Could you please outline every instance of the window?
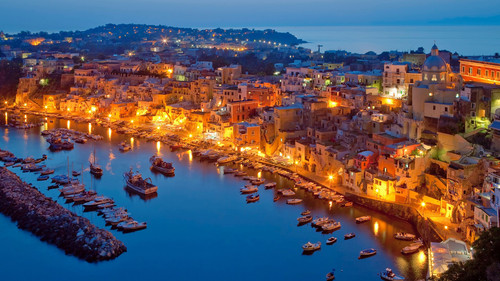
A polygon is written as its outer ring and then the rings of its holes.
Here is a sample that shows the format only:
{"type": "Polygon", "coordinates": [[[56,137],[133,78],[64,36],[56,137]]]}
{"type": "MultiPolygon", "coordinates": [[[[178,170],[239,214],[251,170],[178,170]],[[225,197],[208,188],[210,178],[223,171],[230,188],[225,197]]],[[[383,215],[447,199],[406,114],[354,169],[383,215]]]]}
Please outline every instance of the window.
{"type": "Polygon", "coordinates": [[[436,110],[436,106],[433,106],[433,110],[436,110]]]}
{"type": "Polygon", "coordinates": [[[437,79],[436,75],[432,75],[432,81],[437,81],[437,79]]]}
{"type": "Polygon", "coordinates": [[[477,71],[477,75],[481,75],[481,69],[478,68],[477,71]]]}
{"type": "Polygon", "coordinates": [[[400,79],[397,79],[397,84],[400,84],[400,79]]]}
{"type": "Polygon", "coordinates": [[[495,71],[491,71],[491,78],[494,79],[495,75],[495,71]]]}
{"type": "Polygon", "coordinates": [[[445,112],[448,112],[448,107],[443,108],[445,109],[445,112]]]}
{"type": "Polygon", "coordinates": [[[469,67],[469,74],[472,75],[472,67],[469,67]]]}
{"type": "Polygon", "coordinates": [[[466,67],[462,66],[461,71],[463,73],[465,73],[465,68],[466,67]]]}
{"type": "Polygon", "coordinates": [[[485,70],[485,76],[489,76],[489,70],[485,70]]]}
{"type": "Polygon", "coordinates": [[[475,103],[471,103],[471,109],[475,109],[476,105],[475,103]]]}

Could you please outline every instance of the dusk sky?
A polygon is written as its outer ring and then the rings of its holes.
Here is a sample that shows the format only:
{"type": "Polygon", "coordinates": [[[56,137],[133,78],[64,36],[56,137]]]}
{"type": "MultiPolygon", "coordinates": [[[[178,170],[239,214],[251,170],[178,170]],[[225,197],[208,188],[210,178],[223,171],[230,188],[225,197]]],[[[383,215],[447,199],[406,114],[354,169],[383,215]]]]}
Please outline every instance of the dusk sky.
{"type": "Polygon", "coordinates": [[[353,0],[349,1],[339,0],[255,0],[251,1],[203,0],[143,0],[139,1],[125,0],[48,0],[44,1],[26,0],[8,0],[1,3],[0,30],[13,33],[24,30],[37,31],[81,30],[109,23],[159,24],[184,27],[256,27],[318,25],[350,25],[451,24],[481,24],[500,25],[500,1],[484,0],[422,0],[418,2],[395,0],[353,0]]]}

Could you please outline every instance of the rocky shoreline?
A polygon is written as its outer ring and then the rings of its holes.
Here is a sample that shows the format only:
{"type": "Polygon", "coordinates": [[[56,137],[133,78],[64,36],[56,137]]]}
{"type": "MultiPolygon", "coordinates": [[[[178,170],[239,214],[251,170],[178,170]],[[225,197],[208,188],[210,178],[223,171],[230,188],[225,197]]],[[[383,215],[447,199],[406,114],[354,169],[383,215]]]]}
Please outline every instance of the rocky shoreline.
{"type": "Polygon", "coordinates": [[[29,231],[40,238],[41,240],[55,245],[66,252],[66,254],[72,255],[89,262],[95,262],[114,259],[127,250],[124,244],[113,236],[109,231],[101,229],[90,223],[87,218],[81,217],[63,207],[23,181],[15,174],[3,167],[0,167],[0,212],[10,217],[12,220],[17,222],[19,228],[29,231]]]}

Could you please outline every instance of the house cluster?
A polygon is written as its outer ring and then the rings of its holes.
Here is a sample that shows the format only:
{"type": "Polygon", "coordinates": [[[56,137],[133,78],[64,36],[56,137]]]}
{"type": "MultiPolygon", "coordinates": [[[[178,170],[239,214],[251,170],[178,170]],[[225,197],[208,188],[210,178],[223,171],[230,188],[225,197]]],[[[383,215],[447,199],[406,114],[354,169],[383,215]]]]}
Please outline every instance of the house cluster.
{"type": "MultiPolygon", "coordinates": [[[[500,60],[490,57],[459,58],[457,54],[442,52],[434,45],[429,53],[389,53],[387,61],[382,61],[373,53],[361,54],[355,62],[324,63],[322,53],[311,52],[307,61],[297,60],[287,65],[275,64],[276,72],[273,76],[248,75],[240,64],[214,68],[211,61],[195,60],[186,53],[141,54],[131,52],[105,59],[87,61],[78,54],[47,52],[27,54],[23,59],[26,76],[21,78],[15,103],[50,113],[68,114],[110,121],[121,121],[134,126],[160,126],[168,124],[193,136],[233,146],[237,150],[257,151],[260,157],[272,158],[310,175],[326,178],[331,186],[341,187],[355,194],[416,206],[426,215],[443,217],[458,225],[465,238],[473,242],[480,231],[499,224],[500,194],[500,98],[500,60]],[[60,73],[60,91],[43,91],[44,87],[50,87],[52,73],[60,73]]],[[[341,58],[347,54],[334,52],[335,58],[341,58]]]]}

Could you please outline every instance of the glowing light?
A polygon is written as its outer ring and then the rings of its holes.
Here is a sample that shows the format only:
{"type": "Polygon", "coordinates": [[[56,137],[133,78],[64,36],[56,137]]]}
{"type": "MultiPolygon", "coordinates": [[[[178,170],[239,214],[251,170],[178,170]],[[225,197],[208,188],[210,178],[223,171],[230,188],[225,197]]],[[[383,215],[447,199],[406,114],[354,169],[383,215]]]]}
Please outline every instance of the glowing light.
{"type": "Polygon", "coordinates": [[[49,107],[46,105],[43,107],[46,109],[49,107]]]}
{"type": "Polygon", "coordinates": [[[418,257],[418,261],[422,264],[424,264],[426,261],[426,256],[424,252],[422,251],[420,251],[418,257]]]}
{"type": "Polygon", "coordinates": [[[131,136],[130,141],[130,142],[133,149],[134,142],[134,138],[132,137],[131,136]]]}
{"type": "Polygon", "coordinates": [[[159,127],[158,125],[157,130],[160,130],[160,126],[159,127]]]}
{"type": "Polygon", "coordinates": [[[134,120],[131,120],[131,123],[134,123],[134,120]]]}
{"type": "Polygon", "coordinates": [[[4,104],[7,104],[9,102],[5,101],[4,104]]]}
{"type": "Polygon", "coordinates": [[[385,101],[386,104],[391,105],[393,104],[393,100],[389,98],[388,97],[385,101]]]}
{"type": "Polygon", "coordinates": [[[421,206],[424,207],[426,206],[426,203],[425,202],[421,202],[421,206]]]}
{"type": "Polygon", "coordinates": [[[445,230],[448,230],[448,226],[444,226],[445,230]]]}
{"type": "Polygon", "coordinates": [[[331,209],[333,202],[332,201],[329,201],[329,206],[331,209]]]}
{"type": "Polygon", "coordinates": [[[91,111],[94,112],[98,109],[94,106],[91,106],[91,111]]]}
{"type": "Polygon", "coordinates": [[[173,69],[169,69],[166,71],[170,74],[174,73],[173,72],[173,69]]]}
{"type": "Polygon", "coordinates": [[[333,175],[329,175],[329,180],[333,180],[333,175]]]}
{"type": "Polygon", "coordinates": [[[88,131],[90,135],[92,130],[92,125],[89,121],[88,126],[88,131]]]}
{"type": "Polygon", "coordinates": [[[261,178],[261,171],[259,171],[257,175],[258,178],[261,178]]]}
{"type": "Polygon", "coordinates": [[[28,106],[27,105],[27,103],[24,103],[24,107],[28,106]]]}
{"type": "Polygon", "coordinates": [[[69,106],[67,109],[68,113],[70,110],[69,106]]]}
{"type": "Polygon", "coordinates": [[[191,163],[193,159],[193,155],[191,150],[188,151],[189,160],[191,163]]]}
{"type": "Polygon", "coordinates": [[[378,235],[379,229],[379,224],[380,223],[376,222],[374,224],[374,234],[377,235],[378,235]]]}
{"type": "Polygon", "coordinates": [[[112,129],[110,128],[108,128],[108,138],[111,139],[112,133],[112,129]]]}
{"type": "Polygon", "coordinates": [[[108,114],[108,118],[111,118],[113,116],[110,114],[108,114]]]}
{"type": "Polygon", "coordinates": [[[189,134],[189,138],[192,138],[194,136],[191,134],[189,134]]]}
{"type": "Polygon", "coordinates": [[[161,143],[160,141],[157,141],[156,146],[158,154],[160,153],[161,143]]]}
{"type": "Polygon", "coordinates": [[[328,103],[328,107],[333,108],[333,107],[337,107],[338,105],[338,103],[334,101],[329,101],[328,103]]]}
{"type": "Polygon", "coordinates": [[[70,120],[67,120],[67,129],[70,129],[70,120]]]}

